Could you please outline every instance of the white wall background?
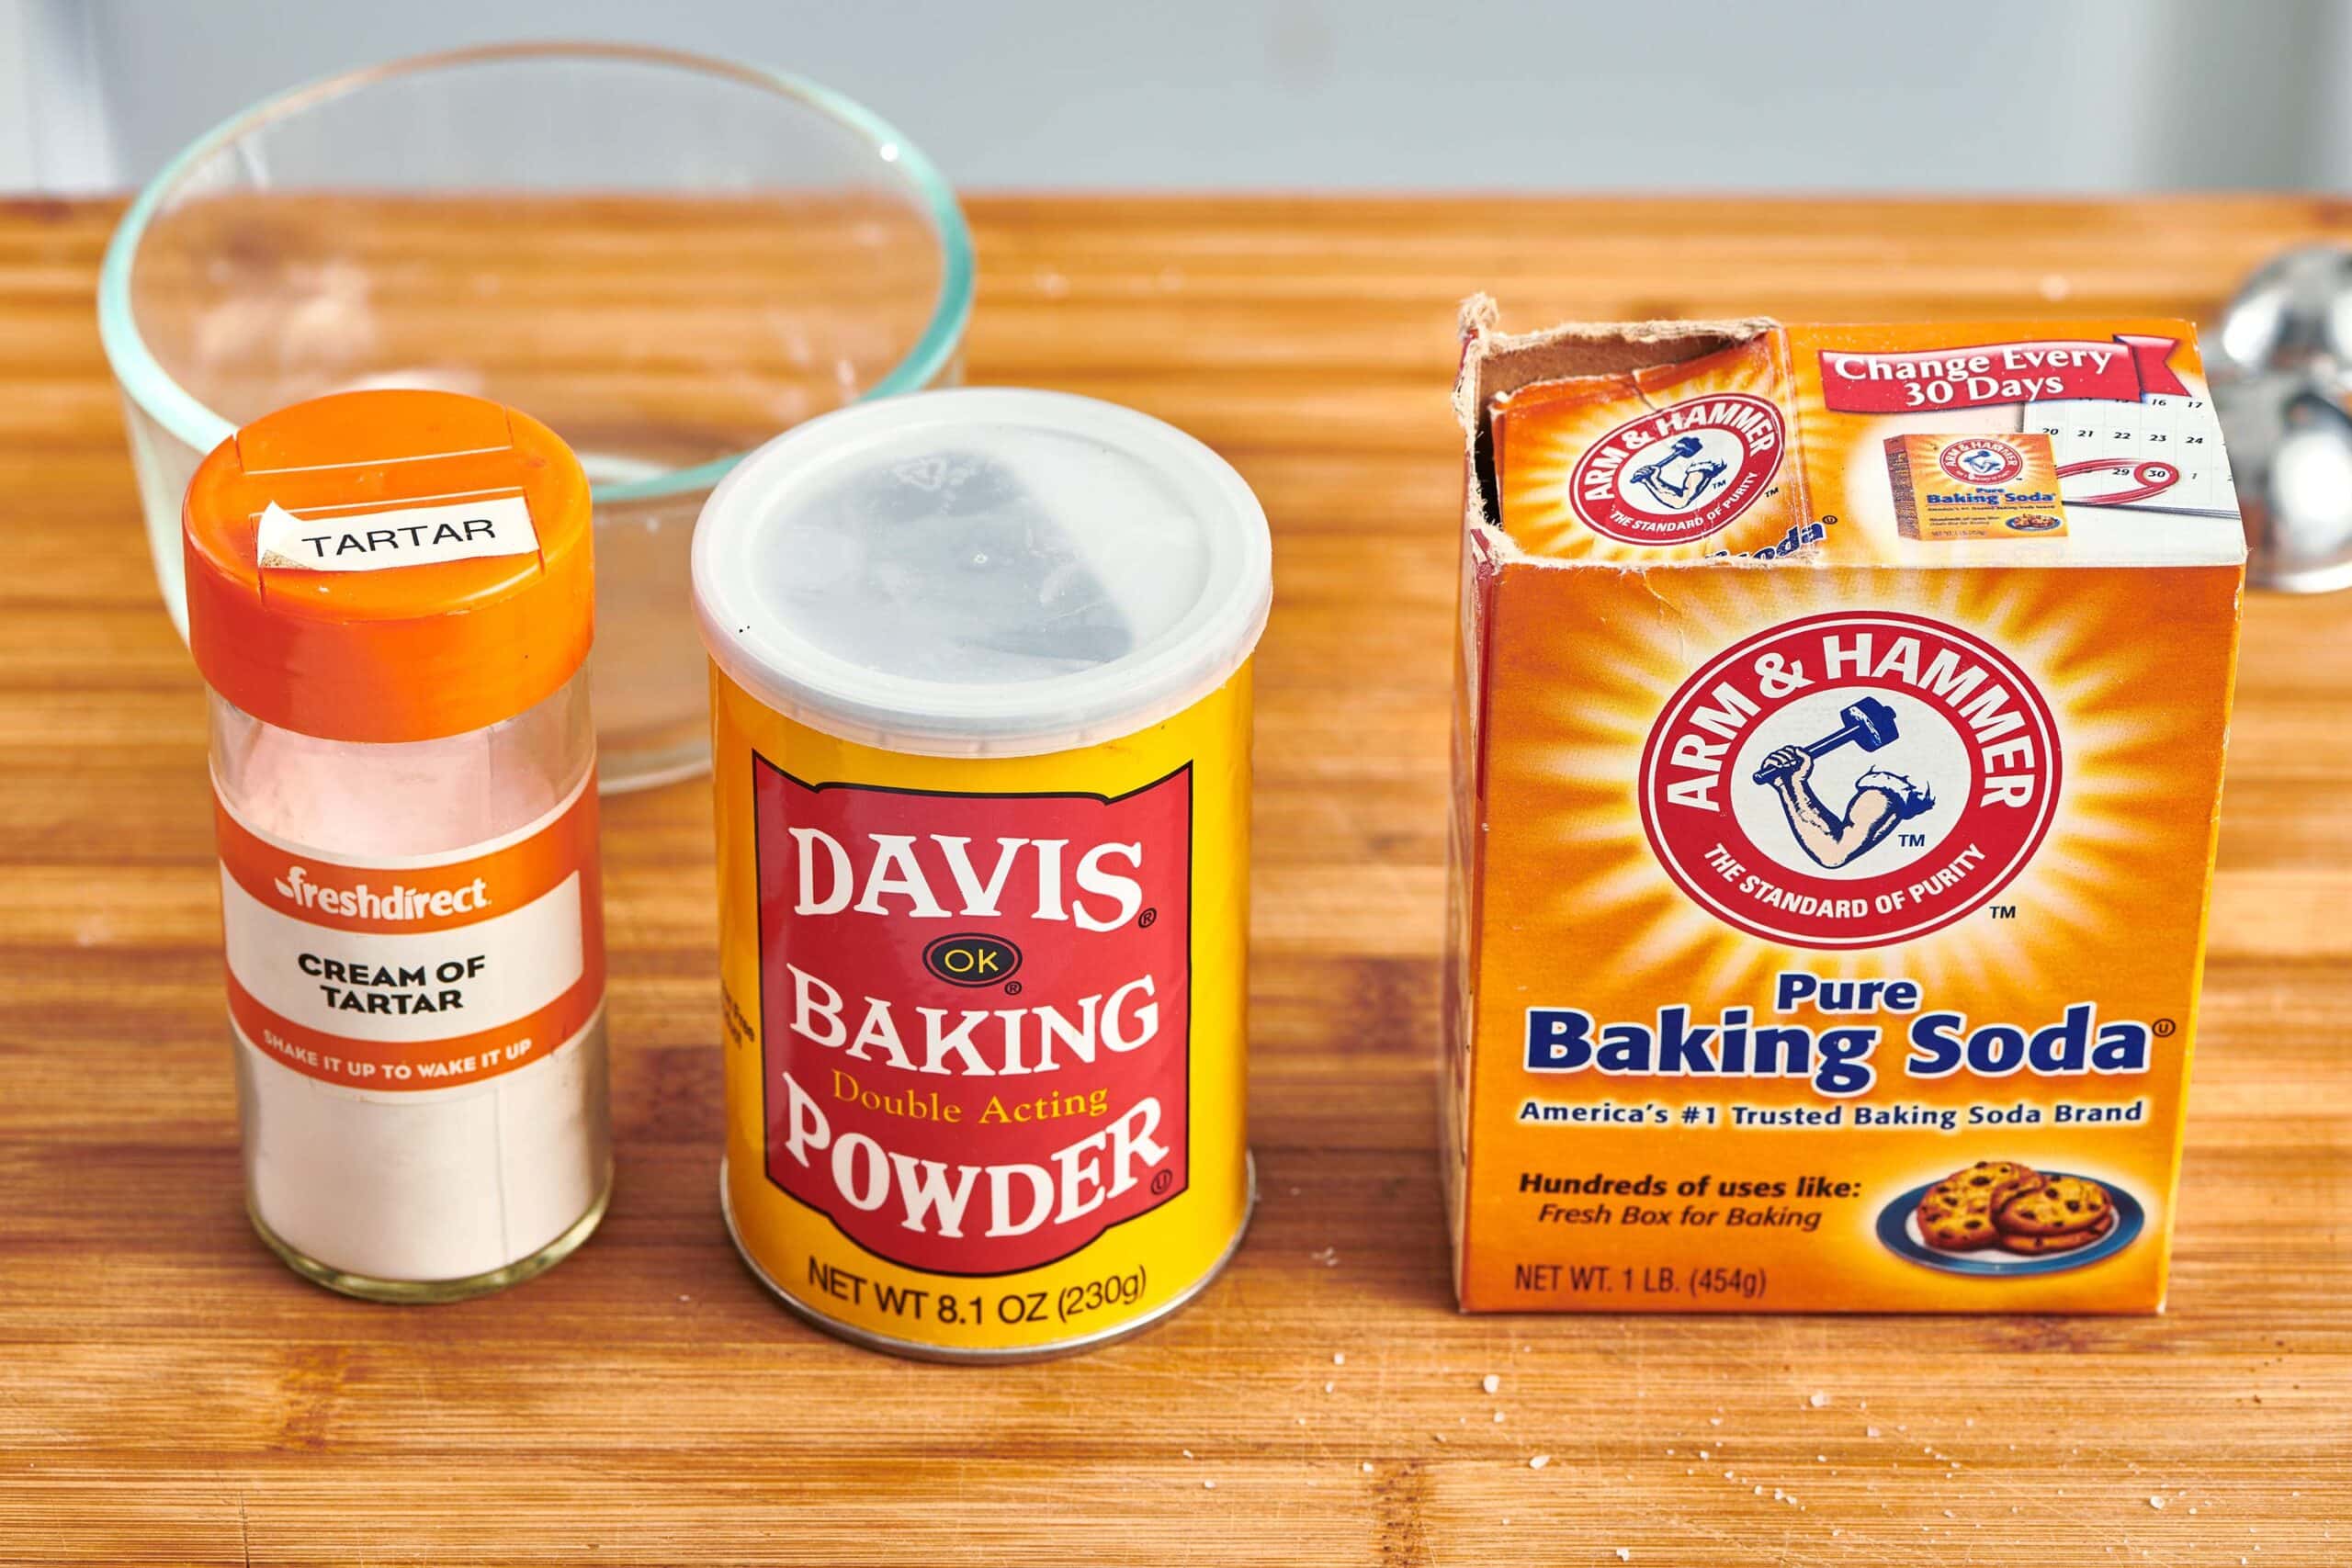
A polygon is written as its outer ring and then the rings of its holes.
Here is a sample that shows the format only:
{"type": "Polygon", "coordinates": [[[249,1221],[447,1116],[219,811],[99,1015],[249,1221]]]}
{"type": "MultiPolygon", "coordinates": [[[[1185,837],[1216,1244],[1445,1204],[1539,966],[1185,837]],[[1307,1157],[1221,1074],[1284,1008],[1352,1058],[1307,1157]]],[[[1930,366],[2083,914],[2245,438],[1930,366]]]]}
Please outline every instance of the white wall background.
{"type": "Polygon", "coordinates": [[[1481,0],[1444,6],[1397,0],[0,0],[0,188],[80,190],[136,185],[182,142],[256,97],[327,73],[425,50],[514,38],[565,36],[648,40],[787,68],[847,91],[894,121],[966,187],[2118,190],[2352,186],[2352,0],[1976,0],[1973,4],[1835,0],[1481,0]]]}

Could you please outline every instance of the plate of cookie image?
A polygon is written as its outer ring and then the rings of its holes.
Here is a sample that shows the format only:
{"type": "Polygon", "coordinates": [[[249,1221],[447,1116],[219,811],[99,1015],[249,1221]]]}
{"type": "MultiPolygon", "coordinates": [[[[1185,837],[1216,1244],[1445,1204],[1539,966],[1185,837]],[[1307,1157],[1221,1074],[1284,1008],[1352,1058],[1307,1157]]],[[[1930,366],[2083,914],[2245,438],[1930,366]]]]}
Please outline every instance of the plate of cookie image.
{"type": "Polygon", "coordinates": [[[2120,1252],[2137,1239],[2146,1223],[2143,1205],[2128,1191],[2077,1174],[2041,1170],[2015,1160],[1982,1160],[1897,1196],[1880,1213],[1876,1229],[1883,1246],[1910,1260],[1945,1272],[1981,1277],[2026,1277],[2082,1268],[2120,1252]]]}

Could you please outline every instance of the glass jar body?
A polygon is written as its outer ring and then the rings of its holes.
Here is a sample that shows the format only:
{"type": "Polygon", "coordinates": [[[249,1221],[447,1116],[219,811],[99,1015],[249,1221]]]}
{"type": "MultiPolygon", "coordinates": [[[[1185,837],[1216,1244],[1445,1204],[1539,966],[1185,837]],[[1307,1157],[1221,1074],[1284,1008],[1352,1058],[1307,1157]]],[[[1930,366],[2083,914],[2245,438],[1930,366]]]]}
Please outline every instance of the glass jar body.
{"type": "Polygon", "coordinates": [[[549,1267],[592,1233],[607,1200],[611,1168],[600,902],[594,840],[594,737],[585,669],[550,697],[514,718],[458,736],[387,745],[325,740],[266,723],[212,695],[210,766],[220,815],[224,923],[248,1209],[262,1237],[299,1273],[345,1292],[384,1300],[447,1300],[503,1287],[549,1267]]]}

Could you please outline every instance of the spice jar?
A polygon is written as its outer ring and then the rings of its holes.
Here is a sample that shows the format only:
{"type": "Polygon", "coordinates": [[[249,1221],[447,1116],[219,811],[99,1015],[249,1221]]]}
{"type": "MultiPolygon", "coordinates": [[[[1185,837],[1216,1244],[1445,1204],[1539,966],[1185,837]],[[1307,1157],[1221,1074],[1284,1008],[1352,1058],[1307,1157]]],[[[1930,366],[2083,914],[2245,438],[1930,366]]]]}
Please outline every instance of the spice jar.
{"type": "Polygon", "coordinates": [[[503,1287],[551,1267],[594,1231],[611,1177],[594,752],[585,671],[594,623],[589,490],[575,457],[542,424],[492,402],[435,391],[381,389],[318,399],[257,420],[211,452],[190,482],[183,516],[192,652],[208,685],[232,1043],[239,1085],[248,1210],[261,1236],[298,1273],[337,1291],[383,1301],[445,1301],[503,1287]]]}

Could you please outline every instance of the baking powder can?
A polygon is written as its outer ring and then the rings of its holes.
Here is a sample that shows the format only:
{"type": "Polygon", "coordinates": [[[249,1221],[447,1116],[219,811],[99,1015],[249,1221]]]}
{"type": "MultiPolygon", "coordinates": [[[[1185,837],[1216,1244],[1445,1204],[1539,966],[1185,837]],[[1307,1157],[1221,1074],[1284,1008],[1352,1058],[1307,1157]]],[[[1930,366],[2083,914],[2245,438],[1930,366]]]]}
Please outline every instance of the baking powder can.
{"type": "Polygon", "coordinates": [[[1244,1104],[1251,660],[1271,604],[1271,547],[1262,508],[1233,468],[1199,442],[1146,415],[1088,399],[1024,389],[953,389],[862,404],[798,427],[750,456],[709,498],[693,545],[694,593],[712,672],[727,1141],[721,1195],[730,1233],[759,1280],[815,1324],[865,1346],[926,1359],[984,1361],[1070,1351],[1135,1332],[1198,1293],[1238,1245],[1253,1201],[1244,1104]]]}

